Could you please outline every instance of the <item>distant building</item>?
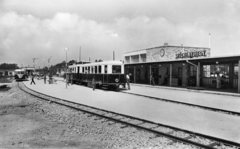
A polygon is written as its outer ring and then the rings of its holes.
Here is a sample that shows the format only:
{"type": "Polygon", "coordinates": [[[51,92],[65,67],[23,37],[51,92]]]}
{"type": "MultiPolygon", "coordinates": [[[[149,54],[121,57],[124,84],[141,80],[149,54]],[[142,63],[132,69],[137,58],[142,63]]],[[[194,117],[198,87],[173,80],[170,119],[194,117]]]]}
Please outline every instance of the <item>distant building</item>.
{"type": "Polygon", "coordinates": [[[15,74],[15,69],[0,69],[0,76],[14,76],[15,74]]]}

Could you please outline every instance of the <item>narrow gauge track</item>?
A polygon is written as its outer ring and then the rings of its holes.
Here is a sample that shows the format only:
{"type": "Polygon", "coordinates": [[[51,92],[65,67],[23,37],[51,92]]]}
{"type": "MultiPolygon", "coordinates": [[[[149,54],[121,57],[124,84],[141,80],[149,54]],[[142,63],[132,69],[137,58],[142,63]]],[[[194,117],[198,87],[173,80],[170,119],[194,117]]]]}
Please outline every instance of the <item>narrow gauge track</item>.
{"type": "Polygon", "coordinates": [[[111,121],[115,123],[120,123],[124,125],[124,126],[120,128],[133,127],[138,129],[156,134],[154,138],[162,136],[172,140],[171,144],[179,142],[193,146],[202,148],[213,149],[222,148],[227,146],[231,148],[235,149],[240,147],[240,144],[238,143],[209,136],[181,129],[157,123],[152,122],[137,118],[108,111],[96,108],[73,102],[58,98],[43,94],[28,88],[22,83],[18,83],[18,87],[23,91],[33,96],[49,102],[50,103],[55,103],[64,106],[93,115],[98,117],[100,117],[94,120],[106,119],[106,120],[102,122],[106,122],[111,121]]]}
{"type": "Polygon", "coordinates": [[[130,94],[134,95],[148,98],[152,99],[159,100],[166,102],[177,103],[175,104],[180,104],[188,106],[200,108],[206,110],[217,112],[225,113],[226,114],[240,116],[240,112],[233,111],[227,110],[216,108],[205,106],[194,104],[189,103],[185,102],[175,101],[163,98],[154,97],[146,95],[139,94],[135,93],[125,92],[120,92],[123,93],[130,94]]]}
{"type": "MultiPolygon", "coordinates": [[[[205,106],[194,104],[185,102],[170,100],[168,99],[155,97],[146,95],[139,94],[135,93],[126,92],[122,92],[120,93],[130,94],[134,95],[148,98],[157,100],[161,100],[161,101],[173,103],[180,104],[193,107],[200,108],[206,110],[212,111],[215,112],[219,112],[231,115],[240,116],[240,112],[233,111],[227,110],[216,108],[205,106]]],[[[118,90],[117,92],[119,92],[118,90]]]]}

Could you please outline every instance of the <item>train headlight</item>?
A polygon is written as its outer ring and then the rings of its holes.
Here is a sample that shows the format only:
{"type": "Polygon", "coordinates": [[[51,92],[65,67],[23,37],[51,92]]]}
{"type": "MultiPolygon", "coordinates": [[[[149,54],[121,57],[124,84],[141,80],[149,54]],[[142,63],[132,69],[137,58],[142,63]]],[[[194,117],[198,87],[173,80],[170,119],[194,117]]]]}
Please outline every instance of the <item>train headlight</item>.
{"type": "Polygon", "coordinates": [[[119,82],[119,79],[117,78],[116,77],[115,82],[119,82]]]}

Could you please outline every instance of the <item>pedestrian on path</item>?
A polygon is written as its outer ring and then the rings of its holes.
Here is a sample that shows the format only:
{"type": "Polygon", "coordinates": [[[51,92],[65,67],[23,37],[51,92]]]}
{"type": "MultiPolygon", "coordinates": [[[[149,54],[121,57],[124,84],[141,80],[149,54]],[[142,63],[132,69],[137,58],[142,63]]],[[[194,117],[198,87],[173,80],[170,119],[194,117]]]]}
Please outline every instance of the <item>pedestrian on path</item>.
{"type": "Polygon", "coordinates": [[[46,73],[44,76],[44,84],[46,84],[46,73]]]}
{"type": "Polygon", "coordinates": [[[33,82],[35,86],[34,76],[33,73],[31,77],[31,81],[30,86],[33,82]]]}
{"type": "Polygon", "coordinates": [[[154,77],[152,74],[150,77],[151,83],[154,87],[155,86],[155,82],[154,77]]]}
{"type": "Polygon", "coordinates": [[[95,89],[96,83],[95,80],[94,76],[92,80],[92,84],[93,92],[95,89]]]}
{"type": "Polygon", "coordinates": [[[130,89],[130,78],[129,74],[126,74],[126,80],[128,88],[129,91],[130,89]]]}

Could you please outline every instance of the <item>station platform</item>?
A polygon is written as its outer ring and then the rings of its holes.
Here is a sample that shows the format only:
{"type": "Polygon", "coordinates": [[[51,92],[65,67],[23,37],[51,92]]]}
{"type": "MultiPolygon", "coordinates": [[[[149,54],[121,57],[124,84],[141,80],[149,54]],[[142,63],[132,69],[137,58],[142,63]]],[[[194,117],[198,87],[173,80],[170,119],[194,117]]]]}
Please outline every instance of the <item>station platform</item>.
{"type": "MultiPolygon", "coordinates": [[[[240,143],[240,117],[223,113],[211,111],[189,106],[156,100],[130,94],[124,94],[120,92],[115,92],[107,90],[101,90],[97,89],[94,91],[90,88],[84,86],[72,85],[66,87],[66,83],[60,78],[56,78],[58,81],[54,84],[44,84],[44,80],[35,80],[36,85],[30,85],[30,80],[23,83],[28,87],[42,93],[60,98],[98,108],[136,117],[163,124],[172,126],[191,131],[240,143]]],[[[203,105],[206,105],[221,108],[229,109],[240,112],[240,98],[236,96],[209,94],[198,92],[193,92],[181,90],[164,89],[159,87],[143,86],[132,84],[131,90],[121,90],[127,93],[142,94],[155,97],[181,101],[203,105]]]]}

